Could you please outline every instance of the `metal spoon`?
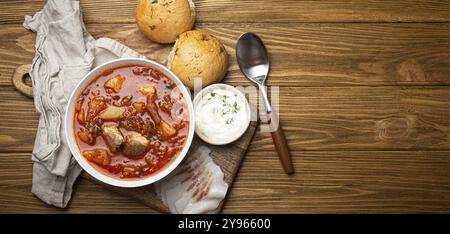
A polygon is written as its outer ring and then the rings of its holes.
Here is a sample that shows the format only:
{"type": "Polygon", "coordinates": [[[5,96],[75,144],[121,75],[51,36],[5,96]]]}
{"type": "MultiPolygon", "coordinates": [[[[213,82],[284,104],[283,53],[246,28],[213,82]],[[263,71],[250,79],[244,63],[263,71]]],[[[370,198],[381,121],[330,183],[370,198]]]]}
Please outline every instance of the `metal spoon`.
{"type": "Polygon", "coordinates": [[[263,42],[256,34],[249,32],[242,34],[238,40],[236,47],[236,53],[237,61],[242,72],[248,79],[257,84],[263,99],[265,108],[270,120],[270,125],[276,129],[271,129],[271,133],[274,143],[282,164],[284,171],[288,174],[294,173],[293,167],[285,136],[277,118],[276,114],[272,112],[272,108],[269,101],[265,85],[264,84],[269,72],[269,58],[263,42]]]}

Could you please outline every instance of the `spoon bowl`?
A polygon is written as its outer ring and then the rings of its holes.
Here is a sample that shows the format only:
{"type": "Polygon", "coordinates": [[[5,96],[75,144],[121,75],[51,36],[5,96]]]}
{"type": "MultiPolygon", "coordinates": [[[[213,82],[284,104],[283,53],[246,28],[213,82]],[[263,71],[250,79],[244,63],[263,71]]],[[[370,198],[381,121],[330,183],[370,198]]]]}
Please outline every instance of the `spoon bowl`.
{"type": "Polygon", "coordinates": [[[249,32],[241,35],[238,41],[236,50],[236,54],[238,63],[241,70],[247,78],[258,85],[264,85],[266,79],[269,72],[269,58],[264,44],[260,38],[254,33],[249,32]]]}

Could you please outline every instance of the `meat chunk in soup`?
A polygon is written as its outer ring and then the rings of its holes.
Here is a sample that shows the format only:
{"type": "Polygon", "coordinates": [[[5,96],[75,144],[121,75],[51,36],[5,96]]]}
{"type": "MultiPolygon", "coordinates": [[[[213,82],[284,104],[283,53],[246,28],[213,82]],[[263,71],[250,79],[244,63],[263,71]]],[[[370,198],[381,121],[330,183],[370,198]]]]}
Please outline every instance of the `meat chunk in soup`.
{"type": "Polygon", "coordinates": [[[110,164],[111,160],[111,158],[106,149],[94,149],[92,150],[87,150],[83,151],[83,156],[88,160],[97,164],[105,166],[110,164]]]}
{"type": "Polygon", "coordinates": [[[102,128],[102,136],[109,148],[112,152],[116,152],[119,151],[124,142],[124,138],[122,134],[119,129],[117,124],[111,124],[109,125],[104,125],[102,128]]]}
{"type": "Polygon", "coordinates": [[[147,138],[138,133],[134,133],[125,137],[125,141],[123,149],[123,153],[128,156],[133,157],[141,156],[145,153],[146,153],[148,147],[149,141],[147,138]]]}

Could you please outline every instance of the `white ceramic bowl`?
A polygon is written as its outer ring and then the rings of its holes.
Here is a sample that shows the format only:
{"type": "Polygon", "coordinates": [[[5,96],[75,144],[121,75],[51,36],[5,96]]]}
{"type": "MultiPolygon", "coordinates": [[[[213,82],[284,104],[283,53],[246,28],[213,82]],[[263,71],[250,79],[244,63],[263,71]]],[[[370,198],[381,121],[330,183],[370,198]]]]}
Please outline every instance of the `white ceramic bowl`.
{"type": "Polygon", "coordinates": [[[228,138],[220,140],[220,141],[212,139],[205,134],[201,132],[198,128],[194,128],[196,133],[201,139],[210,144],[217,145],[224,145],[233,142],[238,139],[244,134],[248,127],[250,123],[251,119],[251,111],[250,106],[244,94],[236,88],[232,86],[226,84],[220,83],[216,83],[218,84],[213,84],[208,86],[204,88],[195,96],[194,101],[194,114],[195,112],[195,108],[204,96],[208,94],[211,90],[221,89],[230,91],[236,94],[239,99],[241,100],[244,105],[244,109],[246,116],[245,122],[239,132],[234,135],[230,135],[228,138]]]}
{"type": "Polygon", "coordinates": [[[183,159],[187,153],[191,144],[194,134],[194,130],[195,126],[193,104],[190,97],[190,93],[176,75],[162,65],[156,62],[144,59],[134,58],[122,58],[120,59],[112,60],[97,67],[88,73],[78,84],[71,95],[66,109],[65,128],[66,138],[70,149],[74,157],[82,168],[95,178],[103,182],[114,186],[123,187],[137,187],[151,184],[163,178],[175,169],[183,159]],[[100,172],[92,166],[90,164],[82,155],[76,142],[73,126],[74,111],[76,102],[82,90],[93,80],[104,71],[108,69],[130,64],[143,65],[155,68],[174,81],[186,99],[189,117],[189,130],[185,145],[183,149],[175,159],[156,173],[141,179],[121,179],[108,176],[100,172]]]}

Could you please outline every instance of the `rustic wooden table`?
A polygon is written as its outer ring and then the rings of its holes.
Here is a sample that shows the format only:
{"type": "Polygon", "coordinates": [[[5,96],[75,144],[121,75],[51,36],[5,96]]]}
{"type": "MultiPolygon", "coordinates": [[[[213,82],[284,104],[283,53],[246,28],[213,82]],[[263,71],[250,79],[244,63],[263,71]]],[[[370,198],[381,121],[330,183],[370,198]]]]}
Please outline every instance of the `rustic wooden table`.
{"type": "MultiPolygon", "coordinates": [[[[335,213],[422,212],[450,212],[450,86],[450,3],[444,1],[410,0],[399,1],[381,0],[370,1],[348,0],[305,1],[300,0],[196,0],[198,19],[196,27],[213,33],[223,41],[231,58],[231,65],[225,82],[235,85],[251,85],[240,72],[235,60],[234,49],[237,37],[243,32],[252,31],[258,33],[267,44],[273,64],[268,84],[280,86],[280,105],[281,119],[291,148],[296,174],[292,176],[285,176],[274,150],[270,134],[257,132],[224,208],[225,213],[243,212],[335,213]]],[[[153,211],[135,201],[106,190],[83,179],[77,182],[73,198],[68,208],[63,210],[47,206],[31,194],[31,154],[38,122],[32,100],[15,91],[10,79],[14,70],[18,65],[30,63],[34,55],[34,33],[26,31],[21,25],[25,14],[32,14],[41,9],[45,2],[41,0],[5,0],[0,5],[0,213],[25,212],[75,213],[96,212],[147,213],[153,211]]],[[[134,17],[135,0],[81,0],[87,29],[96,37],[111,37],[150,57],[148,42],[136,28],[134,17]]]]}

